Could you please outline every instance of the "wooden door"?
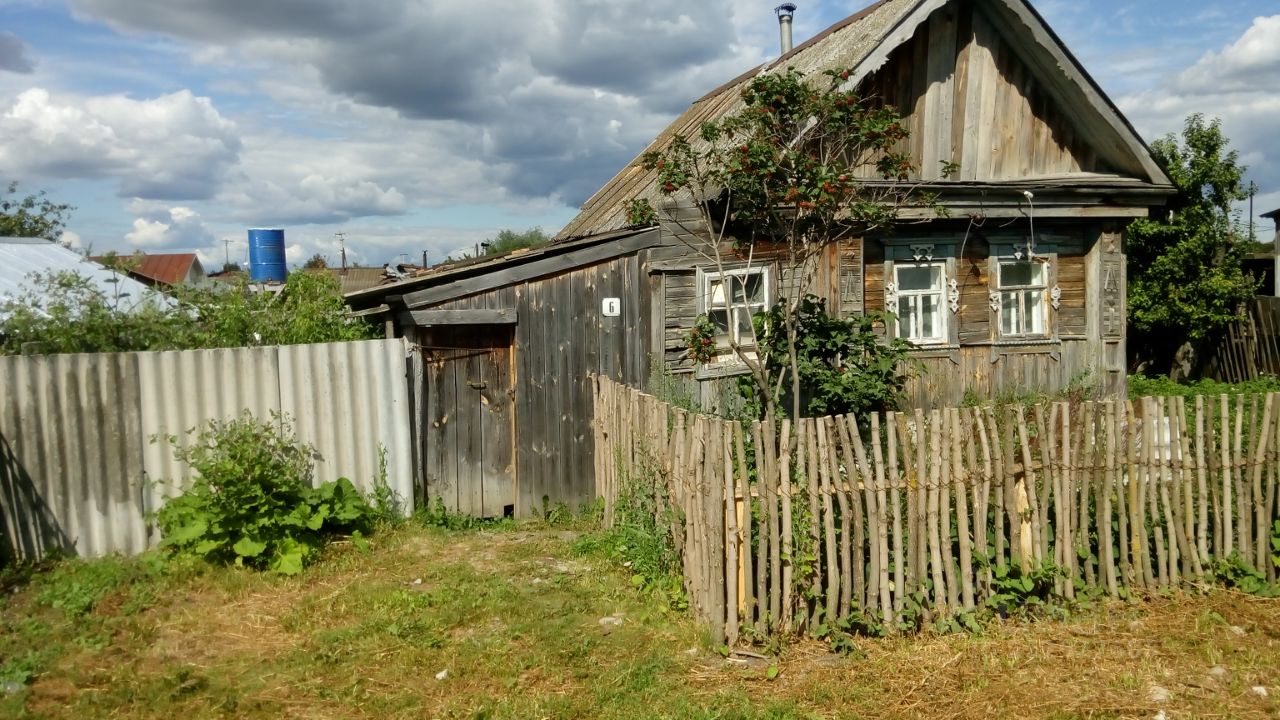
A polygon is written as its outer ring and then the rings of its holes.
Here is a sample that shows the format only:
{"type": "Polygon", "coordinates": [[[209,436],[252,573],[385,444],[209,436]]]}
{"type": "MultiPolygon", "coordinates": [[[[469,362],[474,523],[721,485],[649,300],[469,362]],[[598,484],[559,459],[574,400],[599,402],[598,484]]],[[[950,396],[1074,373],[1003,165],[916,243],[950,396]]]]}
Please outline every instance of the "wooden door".
{"type": "Polygon", "coordinates": [[[514,455],[514,380],[511,326],[454,326],[446,328],[433,328],[423,333],[422,348],[426,369],[426,401],[424,409],[424,475],[428,500],[433,503],[438,499],[451,511],[479,517],[501,517],[513,511],[515,498],[514,455]]]}

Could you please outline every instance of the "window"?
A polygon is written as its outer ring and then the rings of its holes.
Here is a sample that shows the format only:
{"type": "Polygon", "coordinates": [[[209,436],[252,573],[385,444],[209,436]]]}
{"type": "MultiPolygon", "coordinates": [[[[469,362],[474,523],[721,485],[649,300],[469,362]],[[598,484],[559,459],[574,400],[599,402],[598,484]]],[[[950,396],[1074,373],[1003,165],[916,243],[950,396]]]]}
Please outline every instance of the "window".
{"type": "Polygon", "coordinates": [[[731,341],[742,347],[753,346],[752,316],[766,308],[769,301],[768,276],[766,268],[752,268],[727,271],[723,273],[710,272],[702,273],[700,285],[704,312],[716,329],[716,347],[719,354],[724,355],[724,360],[737,360],[732,357],[731,341]]]}
{"type": "Polygon", "coordinates": [[[1048,310],[1046,300],[1049,281],[1048,264],[1035,260],[1002,260],[998,264],[999,326],[1001,335],[1007,337],[1046,336],[1048,310]]]}
{"type": "Polygon", "coordinates": [[[897,316],[898,336],[919,344],[935,344],[948,342],[947,316],[945,300],[946,293],[945,266],[944,262],[918,262],[914,263],[896,263],[893,268],[894,284],[889,290],[896,299],[896,307],[892,301],[887,305],[897,316]]]}

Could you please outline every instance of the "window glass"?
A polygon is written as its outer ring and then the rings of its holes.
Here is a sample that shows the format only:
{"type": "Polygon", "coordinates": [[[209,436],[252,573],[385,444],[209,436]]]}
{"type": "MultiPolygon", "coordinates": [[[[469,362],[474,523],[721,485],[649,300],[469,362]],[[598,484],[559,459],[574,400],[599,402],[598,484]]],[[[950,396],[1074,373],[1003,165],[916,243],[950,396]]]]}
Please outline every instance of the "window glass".
{"type": "Polygon", "coordinates": [[[1047,307],[1046,300],[1048,276],[1046,263],[1032,261],[1010,260],[999,262],[999,279],[1000,314],[999,325],[1001,335],[1014,337],[1043,336],[1047,334],[1047,307]]]}
{"type": "Polygon", "coordinates": [[[945,287],[944,263],[940,262],[924,263],[899,263],[894,266],[894,280],[898,298],[896,312],[898,319],[898,336],[923,344],[944,342],[948,340],[944,299],[945,287]]]}
{"type": "Polygon", "coordinates": [[[763,268],[753,268],[749,270],[737,270],[727,271],[723,274],[707,273],[703,275],[703,285],[704,311],[716,330],[716,346],[723,361],[734,361],[732,343],[748,347],[753,344],[752,316],[767,307],[768,301],[767,269],[763,268]]]}

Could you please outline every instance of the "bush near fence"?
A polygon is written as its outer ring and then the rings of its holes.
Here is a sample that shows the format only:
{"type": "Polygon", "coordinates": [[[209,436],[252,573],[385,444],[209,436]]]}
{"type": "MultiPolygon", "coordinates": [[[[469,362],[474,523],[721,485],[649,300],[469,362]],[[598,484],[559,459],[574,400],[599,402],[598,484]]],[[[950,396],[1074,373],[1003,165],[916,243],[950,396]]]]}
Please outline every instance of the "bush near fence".
{"type": "Polygon", "coordinates": [[[734,643],[743,629],[758,637],[828,627],[838,621],[892,632],[988,606],[999,610],[1020,599],[1008,587],[1073,599],[1079,594],[1122,596],[1205,583],[1225,567],[1264,583],[1277,578],[1273,550],[1280,441],[1280,394],[1135,400],[870,414],[865,423],[848,416],[801,419],[795,424],[796,448],[777,439],[791,436],[793,422],[747,424],[688,412],[599,376],[594,382],[597,489],[610,524],[624,492],[649,492],[681,560],[690,606],[720,642],[734,643]]]}

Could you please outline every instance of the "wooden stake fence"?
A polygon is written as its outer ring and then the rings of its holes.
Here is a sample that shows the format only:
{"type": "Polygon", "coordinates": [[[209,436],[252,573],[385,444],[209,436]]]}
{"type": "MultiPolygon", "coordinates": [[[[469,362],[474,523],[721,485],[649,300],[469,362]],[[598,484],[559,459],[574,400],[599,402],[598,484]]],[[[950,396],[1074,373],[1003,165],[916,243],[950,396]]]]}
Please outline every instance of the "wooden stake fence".
{"type": "Polygon", "coordinates": [[[1181,397],[1007,408],[965,408],[873,415],[863,424],[848,416],[797,420],[749,425],[686,412],[606,378],[594,379],[597,492],[604,500],[606,524],[615,522],[624,493],[645,493],[680,556],[690,605],[721,643],[734,644],[742,627],[761,634],[794,632],[855,613],[892,631],[904,618],[911,596],[923,597],[933,616],[975,609],[993,594],[998,573],[1024,571],[1050,564],[1058,570],[1055,592],[1067,598],[1088,587],[1117,598],[1123,590],[1147,592],[1207,581],[1215,561],[1232,557],[1275,580],[1270,541],[1277,513],[1280,406],[1275,395],[1196,398],[1192,405],[1181,397]]]}

